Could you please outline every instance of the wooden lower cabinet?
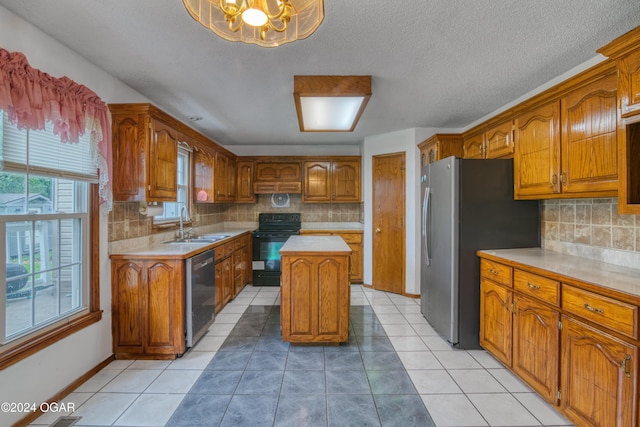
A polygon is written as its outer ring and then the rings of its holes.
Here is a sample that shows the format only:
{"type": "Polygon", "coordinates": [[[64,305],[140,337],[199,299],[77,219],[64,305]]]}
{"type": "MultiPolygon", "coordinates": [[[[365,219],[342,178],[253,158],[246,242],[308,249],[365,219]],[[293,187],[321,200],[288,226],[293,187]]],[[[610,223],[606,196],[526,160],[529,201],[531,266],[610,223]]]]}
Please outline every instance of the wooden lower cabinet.
{"type": "Polygon", "coordinates": [[[232,266],[232,258],[229,256],[219,261],[216,261],[215,268],[216,305],[216,313],[220,311],[232,298],[234,295],[234,281],[232,266]]]}
{"type": "Polygon", "coordinates": [[[352,251],[350,258],[350,273],[349,277],[351,283],[362,283],[364,278],[363,232],[358,230],[301,230],[300,235],[332,235],[342,237],[352,251]]]}
{"type": "Polygon", "coordinates": [[[184,303],[185,299],[184,288],[184,260],[151,260],[122,258],[124,259],[112,259],[112,313],[113,347],[116,358],[128,359],[139,358],[172,359],[185,352],[184,319],[185,313],[184,303]]]}
{"type": "Polygon", "coordinates": [[[592,426],[611,426],[620,427],[636,425],[638,398],[637,392],[638,374],[638,347],[625,342],[574,319],[563,316],[562,351],[561,407],[566,414],[579,425],[592,426]]]}
{"type": "Polygon", "coordinates": [[[638,313],[639,299],[605,291],[601,295],[592,283],[584,284],[573,278],[564,278],[553,272],[526,271],[527,266],[502,264],[495,258],[481,253],[481,281],[480,344],[546,400],[577,425],[599,427],[639,426],[638,371],[638,313]]]}
{"type": "Polygon", "coordinates": [[[513,327],[512,370],[546,400],[554,405],[557,401],[559,365],[558,361],[559,351],[559,326],[560,315],[558,309],[553,309],[530,298],[516,295],[513,299],[513,327]]]}
{"type": "Polygon", "coordinates": [[[511,291],[506,288],[486,279],[481,279],[480,310],[480,344],[483,347],[504,364],[510,367],[512,357],[511,353],[512,333],[512,315],[509,307],[511,296],[511,291]]]}
{"type": "Polygon", "coordinates": [[[334,343],[348,341],[349,323],[350,293],[348,274],[348,255],[307,255],[283,254],[281,265],[282,272],[281,295],[281,324],[283,341],[302,343],[334,343]]]}

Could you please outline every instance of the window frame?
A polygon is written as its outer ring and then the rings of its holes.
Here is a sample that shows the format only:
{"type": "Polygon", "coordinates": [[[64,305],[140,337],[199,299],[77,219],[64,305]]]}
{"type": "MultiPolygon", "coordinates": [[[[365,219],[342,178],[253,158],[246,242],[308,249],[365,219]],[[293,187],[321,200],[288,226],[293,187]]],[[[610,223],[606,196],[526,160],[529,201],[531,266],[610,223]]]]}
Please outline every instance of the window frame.
{"type": "Polygon", "coordinates": [[[89,193],[88,214],[89,242],[88,277],[89,275],[87,310],[83,314],[72,315],[63,323],[58,322],[28,334],[15,340],[0,348],[0,370],[18,362],[40,351],[62,339],[101,320],[103,311],[100,307],[100,240],[99,235],[100,217],[99,213],[100,204],[98,184],[89,183],[89,193]]]}

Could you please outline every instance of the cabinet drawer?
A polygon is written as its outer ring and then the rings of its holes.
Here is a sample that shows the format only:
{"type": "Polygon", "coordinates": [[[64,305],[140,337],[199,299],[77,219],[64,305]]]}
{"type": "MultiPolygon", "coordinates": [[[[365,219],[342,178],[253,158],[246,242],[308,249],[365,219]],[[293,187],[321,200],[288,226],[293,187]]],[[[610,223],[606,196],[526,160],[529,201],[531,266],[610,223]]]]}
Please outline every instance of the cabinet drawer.
{"type": "Polygon", "coordinates": [[[498,283],[508,286],[512,286],[512,280],[513,270],[511,267],[498,263],[485,259],[481,259],[481,276],[491,280],[498,283]]]}
{"type": "Polygon", "coordinates": [[[346,243],[361,243],[362,241],[362,234],[358,233],[349,233],[345,234],[339,234],[343,239],[346,243]]]}
{"type": "Polygon", "coordinates": [[[563,284],[562,289],[562,306],[566,311],[633,338],[638,338],[638,307],[613,299],[574,287],[569,285],[563,284]]]}
{"type": "Polygon", "coordinates": [[[221,259],[225,258],[226,254],[225,249],[225,245],[220,245],[214,248],[215,261],[219,261],[221,259]]]}
{"type": "Polygon", "coordinates": [[[243,237],[236,239],[232,242],[234,247],[234,250],[237,250],[248,245],[247,239],[246,236],[243,236],[243,237]]]}
{"type": "Polygon", "coordinates": [[[235,246],[234,242],[229,242],[224,245],[225,256],[230,256],[235,250],[235,246]]]}
{"type": "Polygon", "coordinates": [[[530,273],[515,269],[513,275],[513,280],[514,288],[522,292],[539,299],[555,305],[559,305],[559,294],[560,282],[530,273]]]}

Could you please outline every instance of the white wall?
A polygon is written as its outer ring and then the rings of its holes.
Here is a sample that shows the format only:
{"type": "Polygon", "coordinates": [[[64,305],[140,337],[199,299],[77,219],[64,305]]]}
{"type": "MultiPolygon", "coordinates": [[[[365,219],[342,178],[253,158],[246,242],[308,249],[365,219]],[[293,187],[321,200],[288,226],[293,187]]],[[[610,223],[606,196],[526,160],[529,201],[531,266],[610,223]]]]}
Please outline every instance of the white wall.
{"type": "MultiPolygon", "coordinates": [[[[100,220],[100,295],[101,307],[104,311],[102,320],[5,369],[0,371],[0,402],[33,402],[37,404],[52,397],[112,354],[111,317],[110,267],[107,250],[108,220],[107,215],[101,215],[100,220]]],[[[24,53],[32,66],[46,72],[55,77],[67,76],[73,80],[86,86],[94,91],[107,103],[126,102],[149,102],[149,100],[12,13],[0,6],[0,47],[10,51],[18,51],[24,53]]],[[[27,414],[10,413],[0,413],[0,425],[5,426],[13,424],[27,414]]]]}
{"type": "Polygon", "coordinates": [[[405,209],[406,214],[405,223],[406,236],[405,241],[405,292],[409,294],[420,294],[420,267],[419,263],[420,255],[420,226],[419,221],[420,215],[419,152],[416,145],[437,132],[456,133],[460,130],[441,130],[433,128],[413,128],[365,138],[362,148],[363,168],[364,232],[364,283],[372,285],[372,265],[373,261],[372,253],[372,157],[377,155],[401,152],[405,153],[406,200],[405,209]]]}

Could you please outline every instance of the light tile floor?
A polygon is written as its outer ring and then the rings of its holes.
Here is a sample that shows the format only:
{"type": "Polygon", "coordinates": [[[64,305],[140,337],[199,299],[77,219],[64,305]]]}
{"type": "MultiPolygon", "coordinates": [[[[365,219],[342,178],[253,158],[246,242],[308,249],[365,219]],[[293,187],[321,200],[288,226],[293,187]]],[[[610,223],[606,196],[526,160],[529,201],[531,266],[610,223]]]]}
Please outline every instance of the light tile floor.
{"type": "MultiPolygon", "coordinates": [[[[355,285],[351,289],[351,306],[371,306],[379,321],[373,328],[382,328],[382,331],[370,330],[366,335],[386,334],[420,397],[437,427],[492,426],[568,426],[573,425],[482,349],[469,351],[453,349],[433,330],[420,313],[419,300],[377,291],[355,285]]],[[[223,309],[206,335],[183,357],[174,361],[114,361],[63,399],[65,403],[73,402],[77,410],[71,415],[83,417],[75,426],[165,426],[178,408],[184,405],[185,396],[197,399],[198,394],[187,394],[197,382],[206,385],[207,368],[243,314],[249,306],[279,305],[279,287],[247,287],[223,309]]],[[[311,421],[306,424],[276,418],[275,424],[321,426],[331,423],[331,414],[340,413],[351,409],[340,407],[340,399],[328,402],[327,412],[329,420],[311,421]]],[[[216,405],[232,419],[234,405],[245,409],[248,402],[242,402],[238,393],[231,401],[220,396],[220,402],[208,402],[209,407],[216,405]]],[[[48,426],[59,417],[60,413],[47,413],[36,420],[31,426],[48,426]]],[[[381,361],[373,359],[368,361],[367,352],[361,352],[365,368],[381,361]]],[[[308,353],[302,364],[314,363],[312,353],[308,353]]],[[[281,394],[279,405],[286,406],[286,394],[281,394]]],[[[382,419],[382,425],[393,425],[393,420],[382,419]]],[[[302,396],[299,401],[291,401],[292,405],[305,404],[302,396]]],[[[371,421],[375,424],[381,421],[362,419],[362,426],[371,421]]],[[[285,390],[288,384],[284,381],[278,386],[285,390]]],[[[325,360],[330,362],[331,358],[325,351],[325,360]]],[[[290,355],[287,363],[296,363],[290,355]]],[[[212,395],[200,395],[212,400],[212,395]]]]}

